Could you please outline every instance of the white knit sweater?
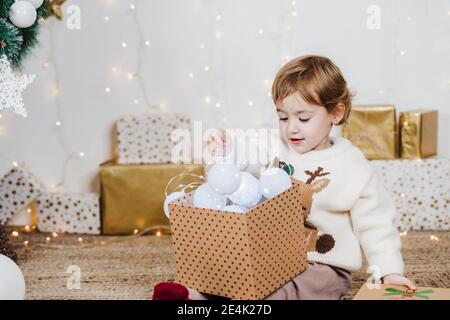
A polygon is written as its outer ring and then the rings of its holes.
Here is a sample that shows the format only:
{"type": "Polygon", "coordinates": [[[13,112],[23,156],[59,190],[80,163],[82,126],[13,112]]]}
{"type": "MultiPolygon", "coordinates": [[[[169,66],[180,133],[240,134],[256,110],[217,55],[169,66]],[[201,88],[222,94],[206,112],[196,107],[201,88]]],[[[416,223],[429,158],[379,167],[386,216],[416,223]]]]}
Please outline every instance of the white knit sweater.
{"type": "MultiPolygon", "coordinates": [[[[320,165],[329,174],[323,177],[330,180],[329,185],[319,192],[313,194],[313,200],[310,214],[308,220],[318,228],[319,234],[331,234],[336,242],[334,246],[328,253],[308,252],[308,260],[323,263],[353,271],[360,269],[362,264],[362,249],[370,266],[375,266],[379,277],[392,273],[403,273],[404,269],[403,261],[400,250],[401,244],[399,234],[394,225],[396,210],[392,199],[377,177],[373,168],[360,150],[347,139],[340,137],[331,137],[333,145],[325,150],[315,150],[302,154],[297,153],[289,147],[282,144],[279,159],[293,165],[295,178],[304,182],[310,177],[304,173],[305,169],[314,172],[320,165]]],[[[247,172],[256,170],[248,168],[247,172]]]]}

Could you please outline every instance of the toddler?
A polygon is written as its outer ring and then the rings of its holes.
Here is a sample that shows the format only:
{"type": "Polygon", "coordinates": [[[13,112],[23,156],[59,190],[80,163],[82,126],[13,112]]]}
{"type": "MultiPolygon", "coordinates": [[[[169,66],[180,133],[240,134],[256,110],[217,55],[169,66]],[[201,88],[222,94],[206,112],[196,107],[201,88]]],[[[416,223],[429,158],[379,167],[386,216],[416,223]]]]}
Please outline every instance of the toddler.
{"type": "MultiPolygon", "coordinates": [[[[294,166],[294,178],[303,181],[307,180],[306,169],[312,172],[320,166],[328,173],[327,177],[330,181],[327,187],[315,195],[308,221],[316,226],[320,234],[330,234],[334,240],[334,246],[327,253],[308,252],[308,268],[302,273],[271,294],[265,299],[339,299],[351,286],[351,272],[361,268],[363,252],[369,264],[384,284],[403,285],[415,291],[416,285],[403,275],[404,267],[400,249],[400,237],[394,225],[396,211],[393,201],[378,179],[373,169],[361,151],[348,140],[341,137],[330,137],[332,126],[344,124],[350,113],[352,96],[347,87],[347,83],[338,67],[329,58],[312,55],[297,57],[283,66],[276,75],[272,89],[272,97],[278,113],[281,144],[279,159],[294,166]]],[[[211,152],[222,152],[225,144],[225,133],[221,130],[218,134],[210,137],[209,146],[211,152]]],[[[210,299],[215,297],[188,288],[190,299],[210,299]]]]}

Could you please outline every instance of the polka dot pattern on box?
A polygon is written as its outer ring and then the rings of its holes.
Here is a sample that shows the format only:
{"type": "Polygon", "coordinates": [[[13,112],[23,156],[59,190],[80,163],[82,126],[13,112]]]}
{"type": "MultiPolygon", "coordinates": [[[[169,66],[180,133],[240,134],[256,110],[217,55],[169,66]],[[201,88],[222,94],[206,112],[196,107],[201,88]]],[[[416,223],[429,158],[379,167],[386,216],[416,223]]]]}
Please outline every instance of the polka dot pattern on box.
{"type": "Polygon", "coordinates": [[[190,150],[182,150],[187,154],[177,155],[172,159],[172,150],[177,142],[172,141],[172,133],[177,129],[187,130],[189,133],[191,128],[191,122],[189,116],[179,113],[153,113],[140,115],[123,117],[117,121],[116,125],[117,129],[118,161],[121,164],[171,163],[169,162],[182,163],[190,162],[191,158],[190,150]]]}
{"type": "Polygon", "coordinates": [[[306,269],[306,248],[304,233],[301,193],[312,197],[311,186],[301,183],[294,183],[290,189],[271,199],[265,201],[246,213],[242,214],[192,207],[192,193],[169,204],[172,238],[175,252],[177,271],[177,281],[199,291],[231,298],[250,299],[262,299],[306,269]]]}
{"type": "Polygon", "coordinates": [[[8,220],[16,214],[23,210],[40,194],[43,187],[41,182],[24,166],[17,166],[19,167],[14,167],[4,175],[0,182],[0,224],[6,224],[8,220]]]}
{"type": "Polygon", "coordinates": [[[450,159],[431,157],[433,158],[418,159],[376,160],[370,162],[386,189],[392,195],[398,214],[396,222],[396,226],[401,230],[450,230],[450,159]]]}
{"type": "Polygon", "coordinates": [[[100,223],[99,200],[99,195],[92,193],[81,194],[61,193],[45,193],[37,198],[38,210],[38,229],[42,232],[58,232],[84,234],[100,234],[100,223]]]}

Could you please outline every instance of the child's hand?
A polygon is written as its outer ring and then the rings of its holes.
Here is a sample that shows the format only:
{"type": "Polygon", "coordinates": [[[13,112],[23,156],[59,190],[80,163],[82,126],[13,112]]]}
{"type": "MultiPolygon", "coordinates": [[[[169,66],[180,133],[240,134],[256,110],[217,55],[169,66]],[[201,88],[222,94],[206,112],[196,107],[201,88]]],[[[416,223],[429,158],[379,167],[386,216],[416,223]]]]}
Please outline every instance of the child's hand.
{"type": "Polygon", "coordinates": [[[411,280],[399,274],[391,274],[384,276],[382,279],[384,284],[398,285],[402,285],[406,286],[411,290],[416,290],[417,288],[414,282],[411,280]]]}
{"type": "Polygon", "coordinates": [[[225,152],[225,148],[226,136],[225,130],[217,129],[209,135],[207,142],[208,154],[211,156],[217,155],[222,156],[224,156],[225,152]]]}

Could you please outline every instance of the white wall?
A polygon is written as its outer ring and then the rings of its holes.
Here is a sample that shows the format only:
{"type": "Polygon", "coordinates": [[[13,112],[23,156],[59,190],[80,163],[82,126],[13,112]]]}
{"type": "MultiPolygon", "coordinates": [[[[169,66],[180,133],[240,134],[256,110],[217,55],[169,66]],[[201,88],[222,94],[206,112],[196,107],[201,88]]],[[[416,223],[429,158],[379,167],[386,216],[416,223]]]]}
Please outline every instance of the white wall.
{"type": "Polygon", "coordinates": [[[326,55],[336,62],[357,94],[354,104],[394,103],[399,111],[417,108],[439,109],[439,155],[449,157],[450,115],[450,0],[390,0],[376,1],[354,0],[329,1],[319,0],[297,0],[293,7],[291,1],[247,0],[68,0],[63,9],[74,3],[81,8],[81,30],[69,30],[64,23],[53,19],[42,29],[39,46],[26,62],[23,72],[36,73],[38,78],[25,92],[24,97],[29,116],[26,120],[7,111],[0,112],[0,174],[6,172],[13,161],[23,161],[48,185],[62,180],[64,163],[68,152],[84,152],[85,157],[68,162],[66,184],[68,190],[78,192],[99,190],[96,179],[99,164],[111,157],[113,123],[119,116],[144,112],[143,98],[137,80],[127,80],[127,73],[136,69],[139,37],[129,5],[134,2],[145,39],[151,41],[151,45],[145,48],[141,72],[151,104],[163,104],[167,110],[187,112],[195,120],[203,120],[205,127],[252,127],[273,121],[273,105],[268,94],[273,77],[285,57],[312,53],[326,55]],[[366,11],[370,5],[377,5],[381,11],[381,29],[370,30],[366,25],[369,15],[366,11]],[[51,91],[56,69],[60,80],[60,118],[51,91]],[[47,68],[42,67],[51,53],[51,42],[54,47],[54,58],[47,68]],[[216,29],[222,33],[222,39],[215,39],[216,29]],[[206,64],[212,68],[208,73],[203,70],[206,64]],[[205,103],[205,96],[211,97],[211,104],[205,103]],[[63,123],[61,127],[54,126],[57,119],[63,123]],[[127,47],[122,49],[121,42],[127,42],[127,47]],[[116,74],[111,70],[114,65],[118,68],[116,74]],[[109,94],[104,91],[107,86],[112,90],[109,94]],[[191,79],[187,76],[190,72],[195,76],[191,79]],[[139,99],[140,103],[134,105],[134,99],[139,99]],[[220,101],[220,109],[214,106],[220,101]]]}

